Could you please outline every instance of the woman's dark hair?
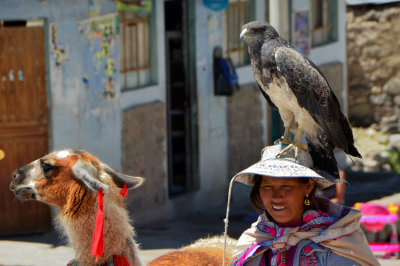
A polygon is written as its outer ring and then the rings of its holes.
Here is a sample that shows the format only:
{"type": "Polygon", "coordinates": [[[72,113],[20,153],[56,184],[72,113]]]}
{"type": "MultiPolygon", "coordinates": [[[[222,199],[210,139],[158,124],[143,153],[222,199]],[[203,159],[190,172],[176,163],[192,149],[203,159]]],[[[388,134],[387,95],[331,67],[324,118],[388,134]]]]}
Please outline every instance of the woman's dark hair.
{"type": "MultiPolygon", "coordinates": [[[[264,212],[265,210],[262,199],[260,195],[260,187],[263,175],[254,175],[253,184],[254,182],[254,184],[250,193],[250,202],[251,204],[257,211],[264,212]]],[[[315,185],[309,196],[310,200],[315,197],[314,196],[318,185],[316,182],[315,185]]],[[[310,178],[299,178],[299,179],[302,183],[306,184],[309,182],[310,178]]]]}
{"type": "Polygon", "coordinates": [[[260,175],[254,175],[253,180],[253,186],[250,193],[250,202],[253,207],[254,208],[258,211],[259,211],[263,212],[265,209],[259,192],[260,184],[261,186],[262,176],[260,175]]]}

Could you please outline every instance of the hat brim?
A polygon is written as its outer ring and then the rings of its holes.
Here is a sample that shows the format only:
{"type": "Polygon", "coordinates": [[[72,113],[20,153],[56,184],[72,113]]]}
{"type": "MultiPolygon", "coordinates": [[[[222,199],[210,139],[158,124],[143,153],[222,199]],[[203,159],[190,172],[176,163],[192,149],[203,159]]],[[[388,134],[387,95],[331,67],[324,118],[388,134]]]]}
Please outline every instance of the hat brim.
{"type": "Polygon", "coordinates": [[[285,159],[275,159],[269,160],[260,161],[252,165],[246,169],[240,172],[234,176],[234,180],[245,184],[253,187],[254,181],[254,175],[259,175],[271,177],[282,178],[312,178],[319,184],[321,188],[325,188],[330,186],[335,183],[329,180],[330,179],[335,180],[327,173],[322,171],[318,171],[319,173],[307,167],[301,165],[289,160],[285,159]],[[320,173],[325,174],[322,176],[320,173]],[[323,177],[326,176],[327,178],[323,177]]]}

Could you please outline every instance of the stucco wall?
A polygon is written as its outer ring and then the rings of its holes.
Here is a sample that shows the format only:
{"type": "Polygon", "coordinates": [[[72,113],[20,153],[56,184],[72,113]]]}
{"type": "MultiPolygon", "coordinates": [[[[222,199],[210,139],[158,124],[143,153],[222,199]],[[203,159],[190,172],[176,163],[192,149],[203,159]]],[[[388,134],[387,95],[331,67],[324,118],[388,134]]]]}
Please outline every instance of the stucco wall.
{"type": "Polygon", "coordinates": [[[261,150],[265,145],[263,122],[264,112],[262,106],[262,100],[259,96],[260,92],[256,84],[252,84],[250,85],[242,86],[233,96],[228,99],[227,119],[228,129],[228,178],[233,176],[240,171],[246,168],[260,159],[261,150]]]}
{"type": "MultiPolygon", "coordinates": [[[[19,1],[7,0],[1,0],[0,19],[5,20],[20,20],[43,19],[46,36],[46,66],[49,108],[51,120],[50,136],[50,150],[66,148],[86,149],[115,168],[120,169],[120,130],[119,83],[117,77],[117,70],[109,75],[105,71],[106,57],[98,57],[96,53],[101,52],[103,41],[89,34],[87,21],[90,10],[88,0],[81,0],[65,1],[61,0],[43,1],[35,1],[23,0],[19,1]],[[106,93],[107,89],[113,91],[113,95],[106,93]]],[[[119,43],[117,36],[110,36],[108,58],[114,63],[114,67],[118,69],[119,63],[118,49],[119,43]]],[[[101,0],[95,2],[101,15],[115,12],[115,2],[111,1],[101,0]]]]}
{"type": "Polygon", "coordinates": [[[388,5],[370,6],[356,6],[348,7],[347,16],[347,41],[349,96],[349,117],[351,122],[357,126],[368,126],[372,123],[378,123],[380,128],[384,131],[393,133],[400,132],[400,126],[398,123],[400,116],[400,44],[397,40],[400,35],[400,4],[386,4],[388,5]],[[388,119],[381,119],[384,117],[388,119]]]}
{"type": "Polygon", "coordinates": [[[122,118],[122,129],[121,146],[123,152],[122,161],[122,166],[123,172],[132,175],[141,176],[146,178],[144,185],[137,189],[131,191],[128,200],[129,210],[135,221],[135,225],[140,225],[165,218],[167,209],[166,206],[168,198],[167,180],[168,180],[167,170],[164,163],[167,157],[166,142],[166,108],[164,103],[160,102],[155,102],[138,106],[123,111],[122,118]]]}

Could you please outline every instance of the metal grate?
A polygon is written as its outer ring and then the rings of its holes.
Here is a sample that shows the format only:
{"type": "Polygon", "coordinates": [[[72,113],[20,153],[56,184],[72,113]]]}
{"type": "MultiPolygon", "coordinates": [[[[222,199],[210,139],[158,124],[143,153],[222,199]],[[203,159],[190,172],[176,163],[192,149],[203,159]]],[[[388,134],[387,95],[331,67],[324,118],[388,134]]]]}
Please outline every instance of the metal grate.
{"type": "Polygon", "coordinates": [[[151,55],[150,32],[150,14],[145,17],[141,17],[134,12],[120,11],[119,15],[120,20],[121,61],[120,59],[121,67],[120,65],[123,85],[121,86],[125,89],[140,87],[151,83],[151,55]]]}

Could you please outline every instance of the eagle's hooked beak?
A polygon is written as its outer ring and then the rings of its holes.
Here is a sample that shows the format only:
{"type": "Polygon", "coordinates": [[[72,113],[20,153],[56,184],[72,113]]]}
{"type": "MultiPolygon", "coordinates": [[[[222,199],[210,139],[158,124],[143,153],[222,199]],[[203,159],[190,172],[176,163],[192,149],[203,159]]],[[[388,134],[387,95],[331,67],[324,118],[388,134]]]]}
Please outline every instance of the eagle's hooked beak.
{"type": "Polygon", "coordinates": [[[240,41],[243,42],[243,38],[244,40],[246,36],[245,36],[248,30],[247,29],[246,27],[245,29],[243,29],[240,35],[240,41]]]}

